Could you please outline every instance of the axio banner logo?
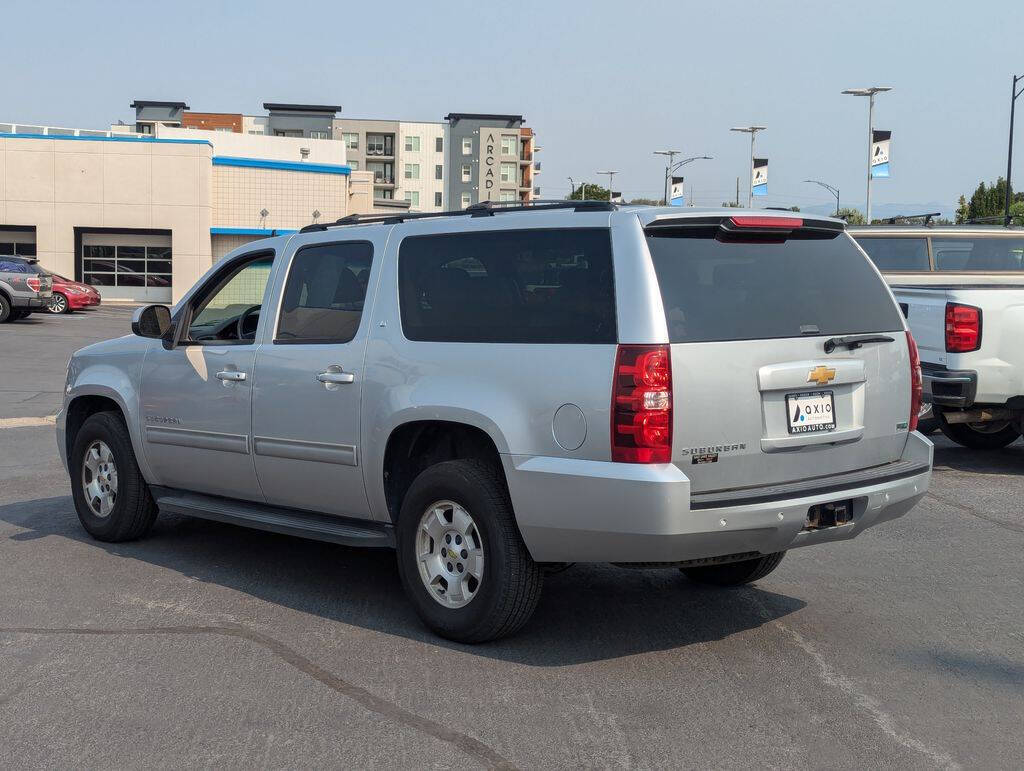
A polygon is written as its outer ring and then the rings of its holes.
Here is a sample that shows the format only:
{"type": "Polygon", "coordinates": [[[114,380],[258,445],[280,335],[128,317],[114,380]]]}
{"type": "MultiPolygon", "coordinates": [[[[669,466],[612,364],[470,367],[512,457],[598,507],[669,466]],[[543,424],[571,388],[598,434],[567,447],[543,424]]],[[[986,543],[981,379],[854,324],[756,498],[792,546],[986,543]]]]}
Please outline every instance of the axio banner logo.
{"type": "Polygon", "coordinates": [[[752,194],[756,196],[762,196],[767,195],[768,171],[768,158],[754,158],[752,172],[752,194]]]}
{"type": "Polygon", "coordinates": [[[669,205],[674,206],[685,206],[684,189],[684,177],[679,177],[673,176],[671,179],[671,188],[670,192],[669,205]]]}
{"type": "Polygon", "coordinates": [[[871,173],[871,178],[885,178],[890,176],[890,153],[891,131],[885,130],[873,130],[872,142],[871,173]]]}

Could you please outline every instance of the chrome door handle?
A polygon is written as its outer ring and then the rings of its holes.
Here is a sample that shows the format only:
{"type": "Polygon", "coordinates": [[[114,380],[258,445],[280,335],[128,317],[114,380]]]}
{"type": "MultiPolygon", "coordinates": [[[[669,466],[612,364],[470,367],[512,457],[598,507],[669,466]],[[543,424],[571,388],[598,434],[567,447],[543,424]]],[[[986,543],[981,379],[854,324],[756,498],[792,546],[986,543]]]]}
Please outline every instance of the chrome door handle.
{"type": "Polygon", "coordinates": [[[350,384],[354,382],[355,378],[354,373],[341,372],[339,367],[337,371],[330,370],[319,373],[316,377],[317,381],[326,384],[350,384]]]}
{"type": "Polygon", "coordinates": [[[215,377],[223,381],[234,382],[238,382],[245,381],[247,377],[246,373],[237,371],[221,371],[216,373],[215,377]]]}

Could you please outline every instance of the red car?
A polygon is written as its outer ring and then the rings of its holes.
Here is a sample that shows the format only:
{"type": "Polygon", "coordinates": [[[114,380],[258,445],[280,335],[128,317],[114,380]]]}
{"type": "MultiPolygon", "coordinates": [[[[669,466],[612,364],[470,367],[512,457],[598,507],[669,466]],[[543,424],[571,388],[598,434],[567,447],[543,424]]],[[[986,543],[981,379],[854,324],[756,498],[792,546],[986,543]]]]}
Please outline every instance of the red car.
{"type": "Polygon", "coordinates": [[[98,291],[90,285],[68,279],[59,275],[50,273],[53,279],[53,293],[47,310],[54,314],[66,313],[76,310],[99,305],[101,301],[98,291]]]}

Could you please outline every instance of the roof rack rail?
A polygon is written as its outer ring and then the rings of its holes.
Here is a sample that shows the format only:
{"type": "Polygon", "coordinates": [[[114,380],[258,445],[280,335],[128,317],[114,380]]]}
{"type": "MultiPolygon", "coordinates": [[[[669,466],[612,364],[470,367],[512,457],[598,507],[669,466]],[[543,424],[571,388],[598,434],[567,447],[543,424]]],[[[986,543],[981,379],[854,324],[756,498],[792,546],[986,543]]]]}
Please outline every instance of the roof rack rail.
{"type": "Polygon", "coordinates": [[[941,212],[933,212],[933,213],[909,215],[898,215],[883,219],[882,224],[894,225],[901,221],[917,219],[924,219],[923,225],[927,226],[931,224],[932,219],[941,216],[941,212]]]}
{"type": "Polygon", "coordinates": [[[618,208],[618,204],[600,200],[536,199],[528,202],[505,202],[485,201],[473,204],[464,209],[451,211],[385,214],[352,214],[329,223],[314,223],[300,228],[300,233],[325,231],[330,228],[361,224],[398,224],[406,221],[431,218],[455,216],[491,216],[499,212],[540,211],[562,209],[572,209],[576,211],[612,211],[618,208]]]}
{"type": "Polygon", "coordinates": [[[969,218],[965,224],[989,224],[994,223],[1006,226],[1012,226],[1014,220],[1020,220],[1024,223],[1024,215],[1018,214],[1012,214],[1007,218],[1004,214],[997,215],[969,218]]]}

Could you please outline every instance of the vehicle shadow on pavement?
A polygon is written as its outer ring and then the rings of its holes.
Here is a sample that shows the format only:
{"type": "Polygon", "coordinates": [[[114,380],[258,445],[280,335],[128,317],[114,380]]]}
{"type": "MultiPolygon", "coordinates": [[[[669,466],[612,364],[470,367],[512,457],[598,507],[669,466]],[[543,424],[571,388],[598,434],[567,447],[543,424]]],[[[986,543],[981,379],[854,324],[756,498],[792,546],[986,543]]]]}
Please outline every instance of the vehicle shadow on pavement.
{"type": "Polygon", "coordinates": [[[579,565],[547,578],[539,607],[528,625],[513,638],[476,646],[464,646],[439,639],[423,627],[404,596],[391,550],[350,548],[185,517],[161,515],[149,537],[135,542],[111,544],[94,541],[81,529],[69,496],[26,501],[0,506],[0,519],[23,530],[8,538],[20,543],[55,536],[85,543],[116,556],[168,568],[190,578],[249,594],[255,598],[322,618],[503,661],[539,667],[561,667],[714,641],[760,626],[805,607],[804,601],[751,586],[728,590],[703,588],[686,580],[677,569],[641,570],[601,565],[579,565]]]}
{"type": "Polygon", "coordinates": [[[1004,448],[995,450],[980,450],[962,447],[951,443],[941,443],[936,440],[934,452],[934,469],[939,470],[948,469],[953,471],[977,474],[1024,475],[1024,443],[1018,441],[1004,448]]]}

